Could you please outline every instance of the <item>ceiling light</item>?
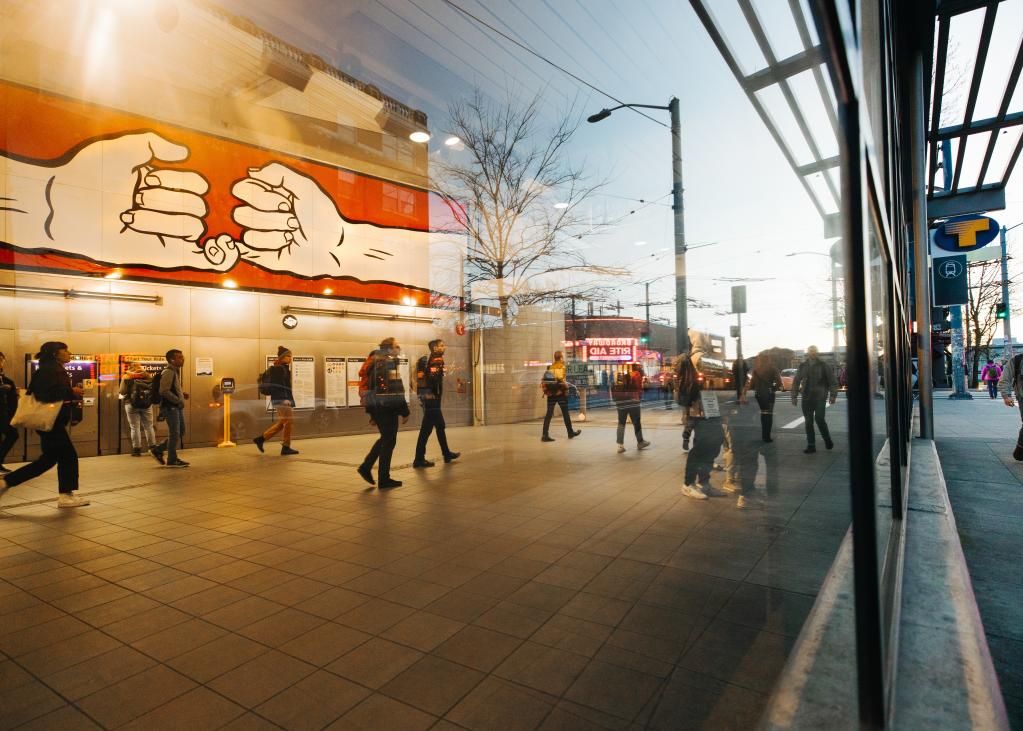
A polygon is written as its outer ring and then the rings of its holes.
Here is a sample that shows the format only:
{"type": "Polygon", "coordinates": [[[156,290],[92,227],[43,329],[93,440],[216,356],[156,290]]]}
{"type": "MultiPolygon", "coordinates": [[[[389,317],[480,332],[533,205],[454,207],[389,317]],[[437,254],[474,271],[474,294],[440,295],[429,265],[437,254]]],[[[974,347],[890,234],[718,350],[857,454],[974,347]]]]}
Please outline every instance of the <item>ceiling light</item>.
{"type": "Polygon", "coordinates": [[[236,289],[238,285],[233,279],[227,279],[222,282],[222,286],[226,288],[232,289],[236,289]]]}
{"type": "Polygon", "coordinates": [[[453,135],[446,138],[444,142],[445,146],[451,147],[455,146],[461,143],[461,141],[459,137],[453,135]]]}
{"type": "Polygon", "coordinates": [[[554,204],[554,208],[559,209],[564,209],[569,207],[569,203],[565,202],[559,202],[554,204]]]}
{"type": "Polygon", "coordinates": [[[333,290],[331,288],[327,287],[328,288],[324,288],[323,293],[325,295],[329,295],[333,294],[333,290]]]}
{"type": "Polygon", "coordinates": [[[412,297],[407,296],[403,298],[403,303],[407,306],[414,306],[417,304],[416,300],[412,297]]]}
{"type": "Polygon", "coordinates": [[[119,270],[114,270],[105,275],[105,278],[110,279],[120,279],[122,275],[119,270]]]}
{"type": "Polygon", "coordinates": [[[424,143],[428,142],[431,138],[431,136],[428,132],[420,130],[412,132],[409,136],[410,140],[417,143],[424,143]]]}
{"type": "Polygon", "coordinates": [[[643,246],[647,245],[647,242],[645,241],[638,241],[634,242],[635,247],[636,246],[643,246]]]}

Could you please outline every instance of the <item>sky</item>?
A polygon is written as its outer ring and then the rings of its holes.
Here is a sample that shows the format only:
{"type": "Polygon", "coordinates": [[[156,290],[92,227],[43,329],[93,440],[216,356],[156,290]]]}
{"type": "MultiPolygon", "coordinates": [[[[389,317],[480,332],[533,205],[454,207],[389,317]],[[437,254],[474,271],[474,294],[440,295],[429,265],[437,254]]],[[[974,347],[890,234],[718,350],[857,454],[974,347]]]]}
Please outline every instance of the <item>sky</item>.
{"type": "MultiPolygon", "coordinates": [[[[615,227],[585,241],[595,262],[628,266],[632,275],[609,284],[617,288],[607,306],[621,302],[623,314],[643,317],[644,282],[651,280],[650,295],[653,317],[674,321],[673,241],[668,113],[648,109],[651,119],[623,109],[598,124],[587,124],[584,117],[618,102],[665,105],[673,94],[681,99],[685,222],[689,296],[711,306],[688,311],[690,326],[725,335],[735,316],[729,316],[730,289],[737,281],[747,284],[748,313],[743,317],[745,352],[776,345],[801,349],[814,342],[827,351],[832,343],[830,266],[821,218],[688,3],[671,0],[517,0],[347,0],[343,3],[320,0],[225,0],[230,9],[430,116],[432,158],[460,153],[442,147],[447,105],[478,87],[495,97],[543,95],[545,114],[553,121],[568,110],[582,122],[571,144],[571,156],[597,178],[608,178],[607,188],[589,202],[594,216],[621,221],[615,227]]],[[[989,116],[1023,33],[1023,0],[1002,2],[976,117],[989,116]]],[[[763,65],[734,0],[708,0],[747,73],[763,65]]],[[[753,0],[779,58],[798,51],[798,40],[787,2],[753,0]]],[[[794,82],[798,98],[808,106],[808,125],[824,156],[838,149],[820,101],[812,108],[814,87],[808,74],[794,82]]],[[[981,21],[976,13],[955,21],[951,32],[967,76],[981,21]]],[[[1023,186],[1018,172],[1008,191],[1008,210],[992,214],[1007,225],[1023,222],[1023,186]]],[[[774,91],[762,98],[790,141],[797,140],[774,91]]],[[[1023,250],[1023,227],[1010,233],[1010,255],[1023,250]]],[[[1018,91],[1009,112],[1023,110],[1023,91],[1018,91]]],[[[964,170],[969,170],[976,152],[969,147],[964,170]]],[[[1009,271],[1018,272],[1023,266],[1014,258],[1009,271]]],[[[805,144],[794,148],[805,160],[805,144]]]]}

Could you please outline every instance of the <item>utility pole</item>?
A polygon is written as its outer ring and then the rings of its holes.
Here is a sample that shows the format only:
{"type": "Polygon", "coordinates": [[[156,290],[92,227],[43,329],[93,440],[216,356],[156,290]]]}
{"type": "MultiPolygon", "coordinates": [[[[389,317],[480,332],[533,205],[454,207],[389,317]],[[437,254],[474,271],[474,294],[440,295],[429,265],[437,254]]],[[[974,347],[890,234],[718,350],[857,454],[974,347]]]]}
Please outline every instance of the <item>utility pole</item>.
{"type": "Polygon", "coordinates": [[[686,258],[684,216],[681,141],[681,125],[679,99],[673,96],[669,103],[669,111],[671,119],[672,149],[673,205],[676,294],[676,347],[678,355],[688,351],[690,346],[688,334],[687,307],[686,258]]]}
{"type": "MultiPolygon", "coordinates": [[[[645,318],[647,330],[649,331],[650,325],[650,297],[649,292],[650,282],[645,282],[645,318]]],[[[1003,256],[1004,254],[1004,238],[1003,240],[1003,256]]]]}
{"type": "Polygon", "coordinates": [[[1011,311],[1009,297],[1009,287],[1007,245],[1007,228],[1003,225],[1000,231],[1001,259],[1002,299],[1005,309],[1005,317],[1003,321],[1003,357],[1006,361],[1014,357],[1014,349],[1012,344],[1011,325],[1011,311]]]}

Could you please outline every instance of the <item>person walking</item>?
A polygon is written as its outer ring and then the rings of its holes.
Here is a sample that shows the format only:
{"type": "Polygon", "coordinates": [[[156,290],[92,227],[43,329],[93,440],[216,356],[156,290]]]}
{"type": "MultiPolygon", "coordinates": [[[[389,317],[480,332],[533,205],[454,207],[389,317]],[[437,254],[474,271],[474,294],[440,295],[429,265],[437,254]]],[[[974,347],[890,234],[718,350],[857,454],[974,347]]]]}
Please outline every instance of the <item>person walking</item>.
{"type": "Polygon", "coordinates": [[[776,392],[784,389],[780,373],[767,352],[761,352],[756,358],[750,379],[740,399],[744,404],[748,391],[752,390],[760,410],[760,417],[762,441],[768,443],[773,441],[771,435],[776,392]]]}
{"type": "Polygon", "coordinates": [[[427,460],[425,454],[427,443],[431,433],[435,430],[445,463],[450,463],[461,455],[449,449],[446,437],[446,427],[441,408],[443,391],[445,342],[436,338],[428,343],[430,351],[429,355],[421,357],[417,363],[416,370],[417,391],[423,410],[423,417],[417,442],[413,464],[414,468],[434,467],[434,462],[427,460]]]}
{"type": "Polygon", "coordinates": [[[736,393],[736,401],[740,401],[745,391],[749,371],[745,359],[738,357],[732,362],[732,373],[733,383],[736,393]]]}
{"type": "Polygon", "coordinates": [[[581,430],[574,430],[570,417],[568,406],[568,383],[566,377],[566,368],[561,351],[555,351],[554,356],[554,361],[545,372],[542,383],[543,392],[547,397],[547,408],[543,423],[542,442],[551,442],[556,441],[548,434],[555,407],[560,407],[569,440],[581,434],[581,430]]]}
{"type": "Polygon", "coordinates": [[[261,435],[254,438],[253,440],[260,452],[264,452],[264,444],[280,431],[282,445],[280,453],[283,456],[296,455],[300,453],[291,447],[291,441],[295,401],[293,393],[291,364],[292,360],[292,352],[284,346],[279,346],[275,363],[261,376],[260,393],[270,397],[272,406],[277,412],[277,421],[261,435]]]}
{"type": "Polygon", "coordinates": [[[677,359],[674,376],[677,392],[676,400],[682,411],[683,439],[683,451],[687,453],[690,449],[690,443],[696,423],[694,414],[699,411],[700,394],[702,390],[702,383],[699,378],[699,374],[693,361],[691,351],[680,355],[677,359]]]}
{"type": "MultiPolygon", "coordinates": [[[[1020,373],[1023,366],[1023,354],[1016,355],[1005,363],[1000,375],[999,388],[1006,406],[1012,407],[1018,403],[1021,411],[1021,419],[1023,419],[1023,374],[1020,373]]],[[[1013,453],[1013,458],[1017,461],[1023,461],[1023,426],[1021,426],[1013,453]]]]}
{"type": "Polygon", "coordinates": [[[58,473],[58,508],[80,507],[89,505],[89,500],[76,494],[79,486],[79,473],[78,456],[67,429],[72,419],[72,402],[81,400],[83,388],[73,386],[64,365],[72,360],[66,343],[54,341],[42,343],[37,355],[38,367],[32,376],[26,393],[32,395],[39,403],[61,404],[53,426],[49,431],[36,430],[40,438],[41,454],[36,460],[14,471],[0,477],[0,487],[11,488],[41,475],[56,465],[58,473]]]}
{"type": "Polygon", "coordinates": [[[400,487],[402,483],[390,477],[390,467],[399,427],[399,416],[402,424],[407,423],[410,411],[405,396],[405,388],[400,375],[398,359],[400,348],[396,338],[385,338],[371,356],[371,361],[368,365],[369,389],[366,395],[366,409],[378,430],[379,436],[357,471],[370,485],[374,484],[372,468],[379,459],[377,486],[384,489],[400,487]]]}
{"type": "Polygon", "coordinates": [[[611,397],[617,409],[618,422],[617,431],[617,452],[622,453],[626,451],[624,444],[625,429],[627,421],[631,419],[637,443],[637,449],[642,450],[650,446],[650,442],[643,440],[641,421],[641,403],[643,391],[643,375],[642,366],[638,363],[633,363],[628,371],[617,374],[615,382],[610,386],[611,397]]]}
{"type": "Polygon", "coordinates": [[[184,363],[184,356],[181,350],[173,349],[166,352],[167,365],[160,375],[158,386],[158,394],[160,409],[160,417],[166,422],[168,430],[168,438],[163,442],[151,448],[149,453],[162,465],[178,468],[188,467],[190,464],[180,459],[177,454],[184,432],[184,423],[183,410],[189,395],[183,391],[181,369],[184,363]]]}
{"type": "Polygon", "coordinates": [[[819,349],[812,344],[807,350],[807,360],[800,364],[792,384],[792,405],[797,405],[799,393],[803,396],[802,412],[804,417],[807,443],[804,453],[816,453],[814,424],[820,432],[826,448],[830,450],[834,446],[826,421],[825,409],[828,402],[833,406],[837,398],[837,384],[832,369],[819,358],[819,349]]]}
{"type": "Polygon", "coordinates": [[[4,466],[6,457],[18,439],[18,430],[10,425],[10,421],[16,412],[19,396],[17,387],[13,380],[8,377],[4,371],[6,356],[0,351],[0,474],[5,474],[11,471],[4,466]]]}
{"type": "Polygon", "coordinates": [[[981,379],[987,387],[990,399],[995,399],[997,395],[998,385],[1002,372],[1002,368],[989,358],[986,363],[981,372],[981,379]]]}
{"type": "Polygon", "coordinates": [[[139,362],[135,361],[130,364],[128,372],[122,380],[118,397],[124,400],[125,411],[129,426],[133,457],[142,457],[142,444],[144,439],[146,449],[150,450],[157,444],[153,419],[153,377],[142,368],[139,362]]]}

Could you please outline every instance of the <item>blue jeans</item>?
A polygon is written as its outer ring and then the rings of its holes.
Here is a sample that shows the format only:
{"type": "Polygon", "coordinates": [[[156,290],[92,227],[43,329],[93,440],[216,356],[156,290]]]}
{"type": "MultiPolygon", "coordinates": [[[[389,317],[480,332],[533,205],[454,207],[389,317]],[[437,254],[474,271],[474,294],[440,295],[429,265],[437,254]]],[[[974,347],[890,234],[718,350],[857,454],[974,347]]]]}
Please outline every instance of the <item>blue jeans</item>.
{"type": "Polygon", "coordinates": [[[997,396],[997,380],[986,380],[989,396],[991,399],[995,399],[997,396]]]}
{"type": "Polygon", "coordinates": [[[179,408],[171,406],[161,406],[160,411],[166,422],[168,430],[168,439],[156,449],[161,452],[166,452],[168,464],[177,461],[177,449],[184,434],[184,427],[183,410],[179,408]]]}

